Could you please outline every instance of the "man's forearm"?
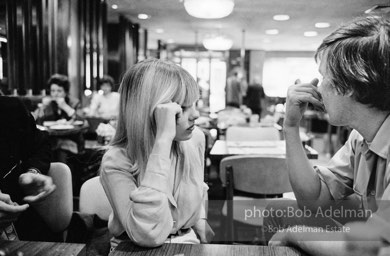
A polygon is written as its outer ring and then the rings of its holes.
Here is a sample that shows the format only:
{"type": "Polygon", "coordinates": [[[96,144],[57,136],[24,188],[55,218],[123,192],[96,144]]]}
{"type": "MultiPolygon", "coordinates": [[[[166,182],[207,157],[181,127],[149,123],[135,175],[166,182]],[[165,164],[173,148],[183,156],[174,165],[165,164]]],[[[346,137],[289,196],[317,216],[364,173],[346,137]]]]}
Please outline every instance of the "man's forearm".
{"type": "Polygon", "coordinates": [[[286,147],[287,165],[288,166],[290,182],[294,192],[298,200],[317,200],[320,195],[321,188],[321,184],[320,180],[318,176],[313,169],[307,157],[302,145],[299,134],[299,127],[284,127],[284,131],[286,143],[286,147]]]}
{"type": "Polygon", "coordinates": [[[340,232],[309,232],[292,232],[288,234],[289,240],[289,244],[296,246],[308,253],[309,255],[326,256],[343,255],[347,255],[346,243],[344,240],[344,234],[340,232]]]}

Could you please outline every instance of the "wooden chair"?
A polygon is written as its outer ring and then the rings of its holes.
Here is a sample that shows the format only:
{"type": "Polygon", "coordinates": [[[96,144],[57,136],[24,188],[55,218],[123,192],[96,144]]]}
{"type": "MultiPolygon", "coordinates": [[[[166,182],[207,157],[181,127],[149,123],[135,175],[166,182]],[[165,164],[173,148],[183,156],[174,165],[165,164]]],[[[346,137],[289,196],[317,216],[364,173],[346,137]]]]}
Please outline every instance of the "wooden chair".
{"type": "Polygon", "coordinates": [[[265,157],[253,155],[247,156],[234,156],[223,158],[220,164],[220,177],[223,186],[226,186],[226,200],[223,207],[222,214],[227,217],[226,220],[227,234],[226,241],[231,242],[236,241],[235,236],[234,221],[258,227],[261,227],[263,223],[263,216],[264,210],[270,200],[279,200],[284,193],[292,191],[289,180],[285,158],[271,157],[265,157]],[[248,213],[252,213],[251,217],[248,213]]]}
{"type": "Polygon", "coordinates": [[[246,141],[267,140],[280,140],[281,136],[279,130],[272,126],[273,127],[248,127],[232,126],[228,128],[227,127],[226,136],[226,140],[229,141],[246,141]]]}
{"type": "Polygon", "coordinates": [[[113,211],[102,186],[100,182],[100,177],[93,177],[82,184],[80,192],[79,209],[80,213],[95,214],[101,219],[108,221],[110,213],[113,211]]]}

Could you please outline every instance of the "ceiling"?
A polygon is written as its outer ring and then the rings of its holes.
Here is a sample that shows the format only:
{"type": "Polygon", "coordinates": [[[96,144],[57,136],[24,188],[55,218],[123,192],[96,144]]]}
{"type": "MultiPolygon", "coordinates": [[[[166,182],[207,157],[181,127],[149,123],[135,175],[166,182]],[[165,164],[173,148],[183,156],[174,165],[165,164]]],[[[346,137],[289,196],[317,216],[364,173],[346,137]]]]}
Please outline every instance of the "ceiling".
{"type": "MultiPolygon", "coordinates": [[[[194,45],[196,41],[200,43],[207,34],[218,33],[225,34],[233,39],[233,49],[241,49],[243,40],[245,49],[273,51],[312,51],[316,49],[323,39],[327,35],[341,24],[358,16],[364,15],[364,11],[376,5],[390,5],[390,0],[235,0],[235,6],[232,14],[225,18],[209,20],[195,18],[187,14],[184,8],[183,0],[107,0],[109,22],[116,22],[120,14],[128,18],[133,22],[139,23],[141,27],[148,30],[148,46],[151,50],[156,48],[158,39],[167,42],[174,41],[173,45],[194,45]],[[277,14],[288,14],[291,18],[287,21],[275,21],[271,18],[277,14]],[[327,28],[315,28],[315,22],[329,22],[331,26],[327,28]],[[304,31],[318,31],[318,36],[312,37],[303,37],[304,31]],[[265,35],[266,29],[279,29],[279,35],[265,35]],[[140,13],[150,14],[150,19],[141,20],[136,17],[140,13]],[[115,3],[119,8],[115,10],[110,7],[115,3]],[[163,29],[164,33],[157,33],[155,29],[163,29]]],[[[388,11],[383,9],[378,12],[388,11]]]]}

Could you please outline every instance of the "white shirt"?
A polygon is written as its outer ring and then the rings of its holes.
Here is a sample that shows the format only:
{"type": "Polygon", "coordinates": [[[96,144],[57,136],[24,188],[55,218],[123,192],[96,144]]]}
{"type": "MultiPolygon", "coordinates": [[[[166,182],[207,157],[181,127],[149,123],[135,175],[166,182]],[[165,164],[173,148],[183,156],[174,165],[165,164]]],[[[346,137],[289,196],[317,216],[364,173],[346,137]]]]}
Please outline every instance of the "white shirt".
{"type": "Polygon", "coordinates": [[[117,117],[119,112],[119,108],[120,94],[116,92],[111,92],[110,94],[106,95],[96,94],[93,96],[89,110],[89,115],[94,116],[96,116],[109,119],[113,117],[117,117]]]}

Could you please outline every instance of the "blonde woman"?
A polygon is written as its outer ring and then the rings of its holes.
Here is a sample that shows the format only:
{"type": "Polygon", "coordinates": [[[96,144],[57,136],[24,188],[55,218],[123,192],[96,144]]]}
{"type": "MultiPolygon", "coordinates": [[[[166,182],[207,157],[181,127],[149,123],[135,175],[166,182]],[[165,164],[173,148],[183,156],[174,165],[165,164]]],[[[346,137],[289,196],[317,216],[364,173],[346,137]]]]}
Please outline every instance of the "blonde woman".
{"type": "Polygon", "coordinates": [[[113,236],[112,245],[115,246],[121,239],[129,239],[137,245],[148,247],[155,247],[167,242],[206,243],[215,235],[206,221],[205,201],[207,197],[207,186],[203,181],[203,170],[205,141],[203,133],[193,124],[200,115],[195,108],[195,103],[199,96],[199,90],[198,86],[190,74],[180,67],[172,63],[154,59],[150,59],[136,64],[126,72],[119,89],[121,97],[117,129],[112,142],[112,146],[105,154],[102,161],[101,181],[113,210],[109,222],[109,229],[113,236]]]}

